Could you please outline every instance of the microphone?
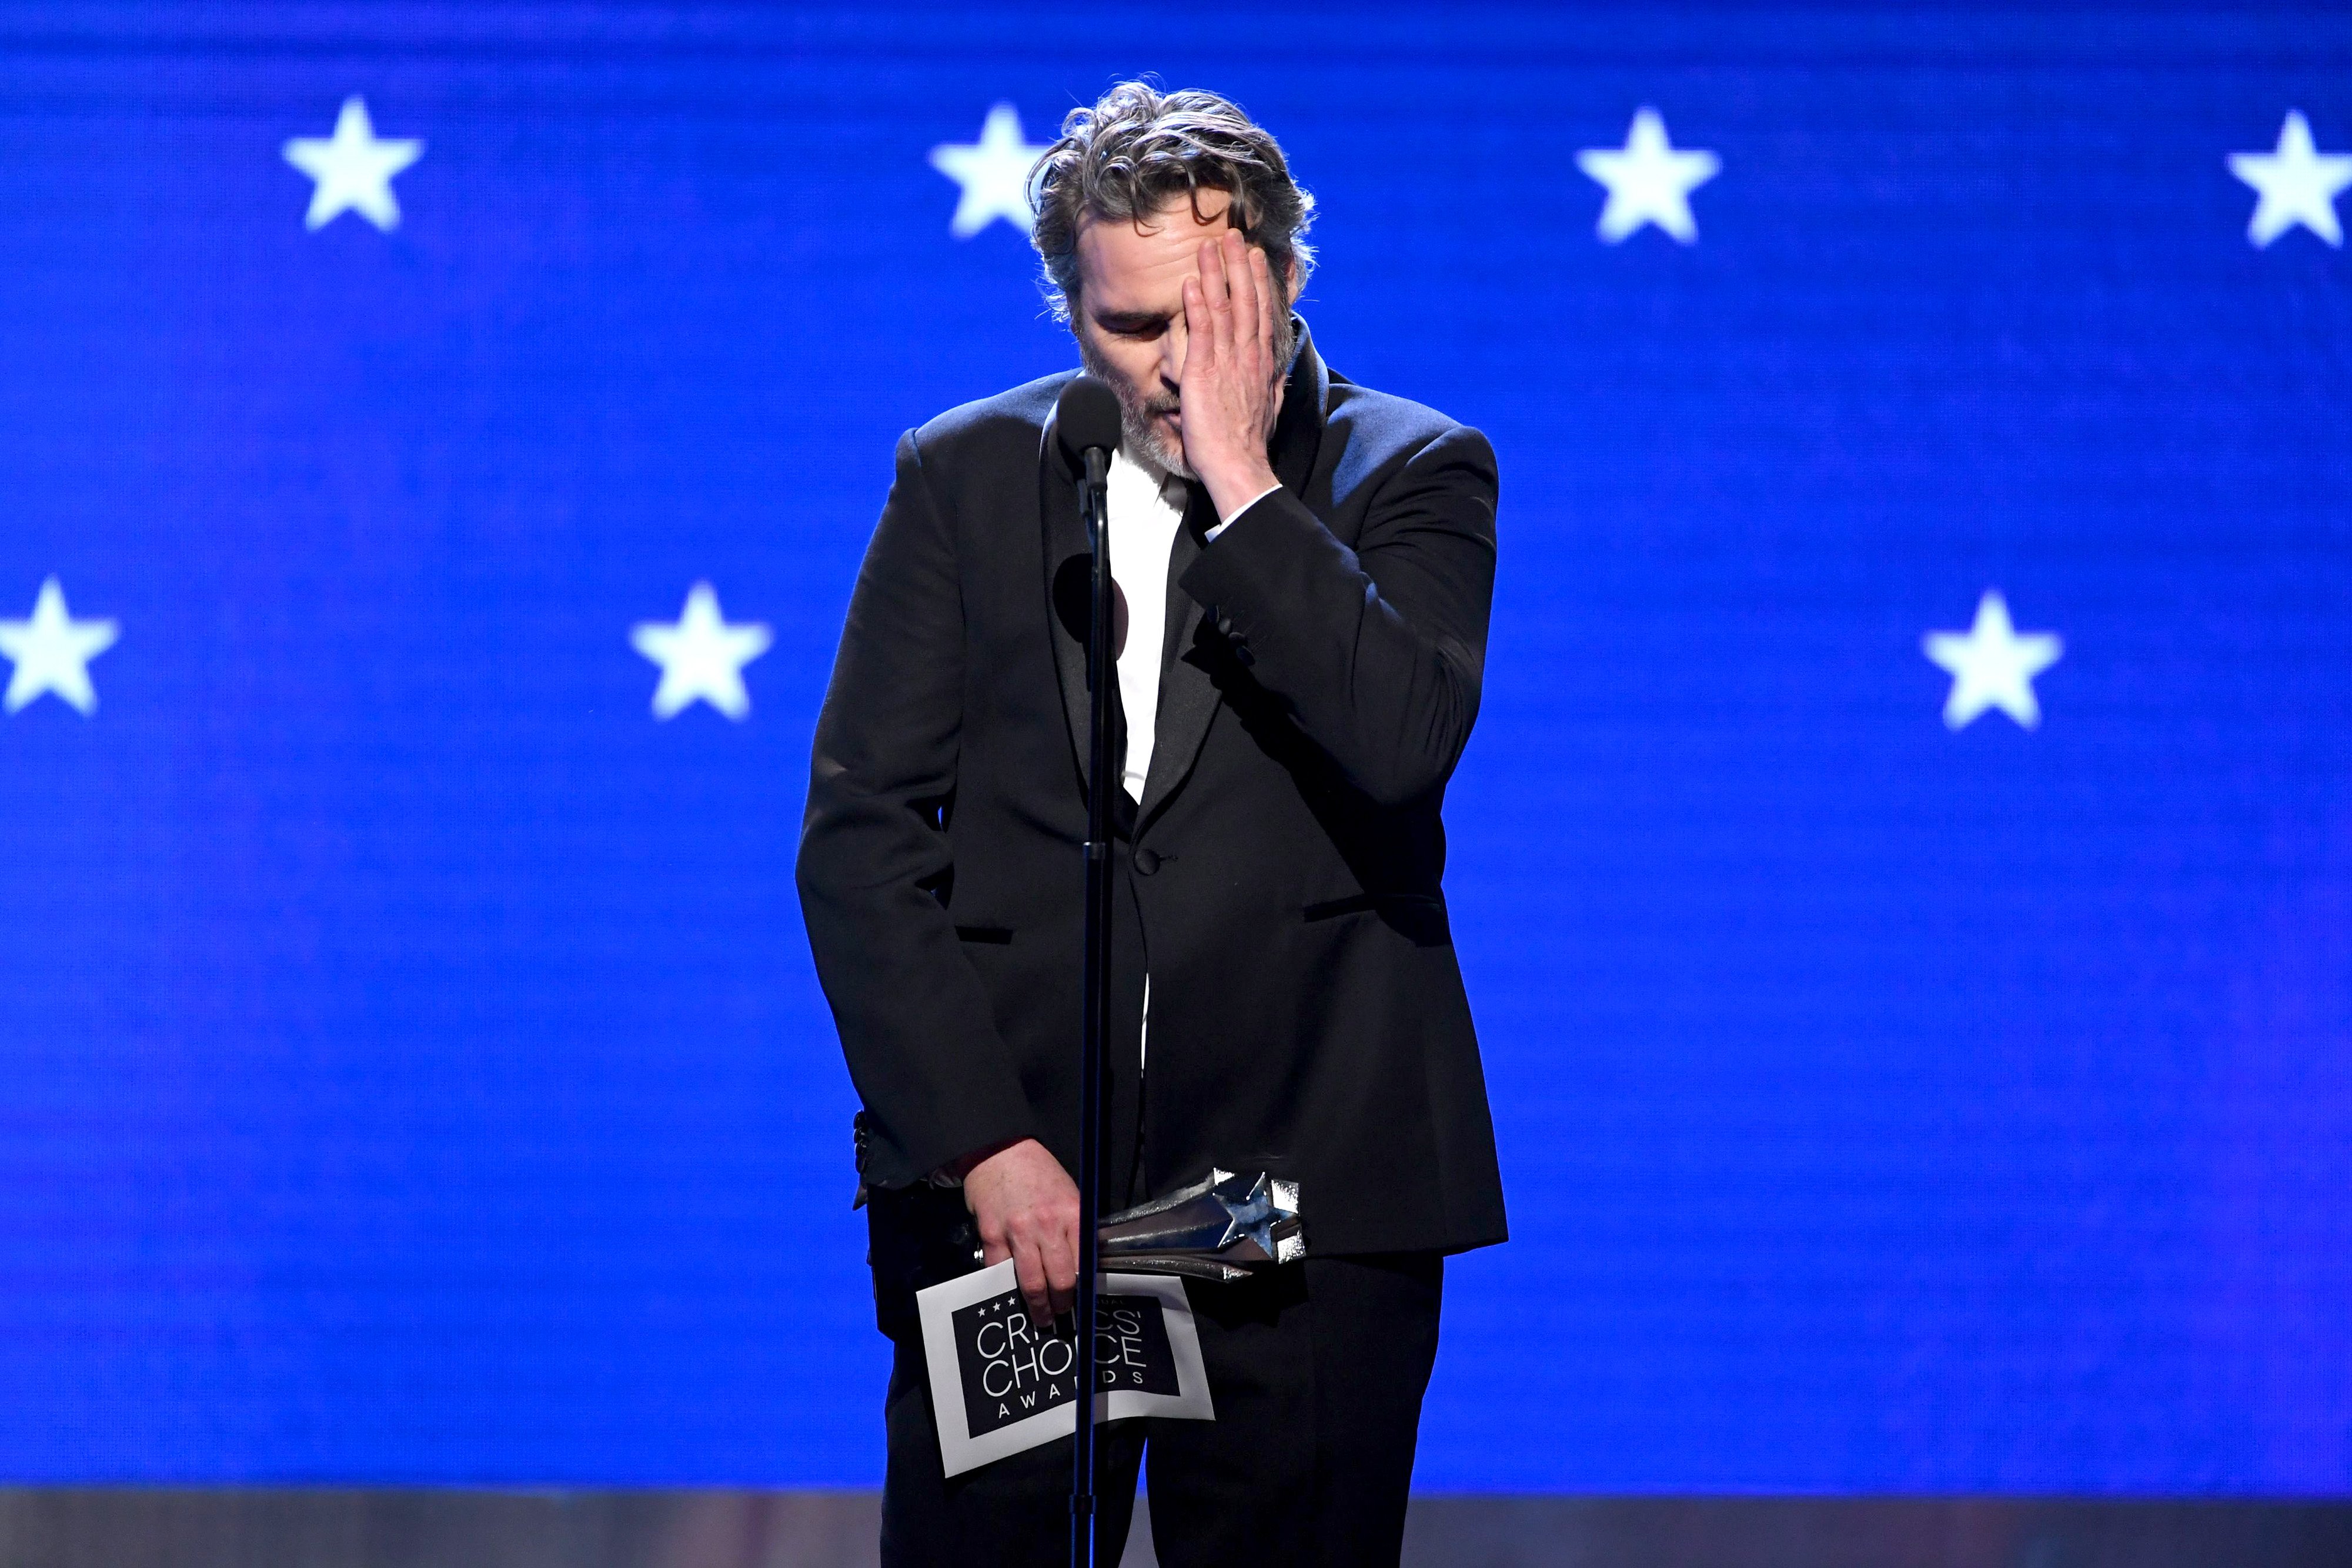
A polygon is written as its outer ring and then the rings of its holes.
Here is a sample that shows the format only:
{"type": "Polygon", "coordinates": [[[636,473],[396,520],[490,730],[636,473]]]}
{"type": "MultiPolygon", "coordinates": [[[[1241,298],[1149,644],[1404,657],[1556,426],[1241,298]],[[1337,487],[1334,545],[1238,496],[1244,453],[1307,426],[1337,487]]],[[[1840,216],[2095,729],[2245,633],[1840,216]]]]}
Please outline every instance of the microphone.
{"type": "Polygon", "coordinates": [[[1079,506],[1089,533],[1089,551],[1063,562],[1052,582],[1051,600],[1056,615],[1071,636],[1092,652],[1097,640],[1091,628],[1102,624],[1113,653],[1121,643],[1118,600],[1108,562],[1107,517],[1107,482],[1111,455],[1120,444],[1124,428],[1118,398],[1107,382],[1090,374],[1081,374],[1065,386],[1057,400],[1055,426],[1057,442],[1078,474],[1079,506]]]}
{"type": "Polygon", "coordinates": [[[1117,395],[1106,382],[1093,376],[1082,374],[1066,384],[1058,397],[1055,419],[1058,442],[1076,465],[1084,466],[1084,453],[1098,449],[1106,454],[1120,445],[1123,419],[1117,395]]]}
{"type": "MultiPolygon", "coordinates": [[[[1079,471],[1079,499],[1089,538],[1085,591],[1088,706],[1087,826],[1082,959],[1083,1015],[1079,1081],[1080,1130],[1078,1249],[1076,1286],[1076,1386],[1083,1392],[1099,1387],[1097,1343],[1104,1059],[1111,1035],[1110,953],[1113,929],[1113,760],[1111,718],[1113,603],[1116,592],[1109,560],[1107,476],[1123,427],[1119,402],[1109,385],[1090,375],[1080,375],[1061,390],[1055,413],[1057,440],[1079,471]]],[[[1084,1392],[1075,1404],[1072,1562],[1091,1563],[1096,1485],[1096,1396],[1084,1392]]],[[[1056,572],[1055,597],[1066,602],[1077,597],[1061,591],[1065,574],[1056,572]]]]}

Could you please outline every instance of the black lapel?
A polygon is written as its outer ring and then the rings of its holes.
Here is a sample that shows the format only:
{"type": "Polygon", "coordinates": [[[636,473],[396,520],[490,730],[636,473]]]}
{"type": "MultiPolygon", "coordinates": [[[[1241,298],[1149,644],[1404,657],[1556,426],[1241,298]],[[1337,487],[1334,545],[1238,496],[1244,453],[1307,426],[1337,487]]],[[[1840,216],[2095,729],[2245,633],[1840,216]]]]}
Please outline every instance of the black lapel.
{"type": "Polygon", "coordinates": [[[1039,456],[1045,609],[1072,752],[1083,791],[1087,779],[1088,730],[1086,632],[1089,583],[1089,546],[1077,497],[1077,475],[1059,445],[1055,420],[1050,415],[1043,430],[1039,456]]]}
{"type": "MultiPolygon", "coordinates": [[[[1200,535],[1217,522],[1204,488],[1193,485],[1184,526],[1179,528],[1170,567],[1171,627],[1175,659],[1164,664],[1154,745],[1139,816],[1139,827],[1155,814],[1191,772],[1222,698],[1194,643],[1205,610],[1179,586],[1182,575],[1201,552],[1200,535]]],[[[1293,496],[1302,496],[1314,466],[1328,411],[1329,377],[1301,320],[1298,343],[1270,452],[1277,479],[1293,496]]]]}

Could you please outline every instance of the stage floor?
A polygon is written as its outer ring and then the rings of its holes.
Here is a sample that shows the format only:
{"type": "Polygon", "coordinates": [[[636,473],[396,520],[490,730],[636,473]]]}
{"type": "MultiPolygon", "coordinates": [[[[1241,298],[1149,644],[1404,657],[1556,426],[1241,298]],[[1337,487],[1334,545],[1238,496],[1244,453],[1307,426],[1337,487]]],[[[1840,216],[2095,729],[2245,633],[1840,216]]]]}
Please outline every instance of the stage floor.
{"type": "MultiPolygon", "coordinates": [[[[877,1497],[864,1492],[389,1490],[0,1490],[0,1563],[10,1568],[845,1568],[874,1563],[877,1497]]],[[[2342,1568],[2352,1562],[2352,1503],[2007,1499],[1582,1498],[1429,1495],[1415,1499],[1404,1561],[1414,1568],[1501,1568],[1526,1563],[1585,1568],[2342,1568]]],[[[1125,1563],[1152,1564],[1144,1515],[1125,1563]]]]}

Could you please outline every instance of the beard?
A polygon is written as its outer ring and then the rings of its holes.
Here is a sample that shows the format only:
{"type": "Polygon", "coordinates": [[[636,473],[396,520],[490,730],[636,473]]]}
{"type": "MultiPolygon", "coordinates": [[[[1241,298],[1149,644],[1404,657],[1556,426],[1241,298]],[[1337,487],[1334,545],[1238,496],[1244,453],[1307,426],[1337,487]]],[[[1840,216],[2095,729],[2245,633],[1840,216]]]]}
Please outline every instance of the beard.
{"type": "Polygon", "coordinates": [[[1196,476],[1184,460],[1180,442],[1171,441],[1159,420],[1181,409],[1180,397],[1161,392],[1149,393],[1097,353],[1082,332],[1077,338],[1085,370],[1112,388],[1121,410],[1122,448],[1126,455],[1160,481],[1171,476],[1190,481],[1196,476]]]}
{"type": "MultiPolygon", "coordinates": [[[[1076,335],[1084,368],[1112,389],[1121,408],[1122,448],[1127,456],[1160,481],[1171,476],[1191,482],[1197,477],[1185,460],[1180,441],[1171,441],[1160,420],[1180,412],[1181,398],[1158,388],[1149,393],[1098,355],[1082,329],[1076,335]]],[[[1286,312],[1277,319],[1274,362],[1287,369],[1297,342],[1294,319],[1286,312]]]]}

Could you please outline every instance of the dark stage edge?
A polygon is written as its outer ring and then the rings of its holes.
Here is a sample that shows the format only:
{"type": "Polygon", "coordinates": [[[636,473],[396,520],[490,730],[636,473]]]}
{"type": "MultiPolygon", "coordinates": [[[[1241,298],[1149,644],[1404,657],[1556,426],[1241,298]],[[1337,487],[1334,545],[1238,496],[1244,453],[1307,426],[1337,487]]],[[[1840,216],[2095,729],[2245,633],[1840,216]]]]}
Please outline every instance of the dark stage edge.
{"type": "MultiPolygon", "coordinates": [[[[0,1489],[0,1563],[9,1568],[839,1568],[874,1563],[877,1497],[866,1492],[515,1492],[457,1490],[0,1489]]],[[[2272,1564],[2334,1568],[2352,1564],[2352,1503],[1980,1499],[1601,1499],[1429,1495],[1414,1500],[1404,1562],[1415,1568],[1496,1568],[1521,1564],[1715,1568],[2245,1568],[2272,1564]]],[[[1153,1563],[1141,1520],[1127,1563],[1153,1563]]]]}

